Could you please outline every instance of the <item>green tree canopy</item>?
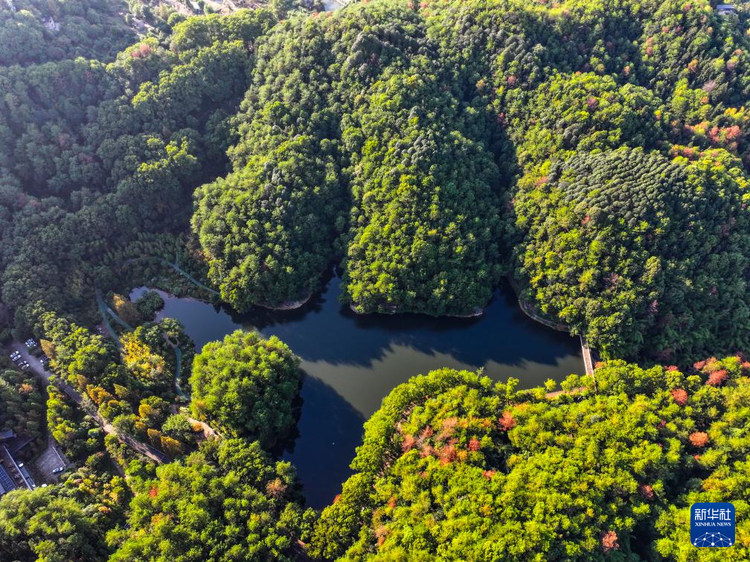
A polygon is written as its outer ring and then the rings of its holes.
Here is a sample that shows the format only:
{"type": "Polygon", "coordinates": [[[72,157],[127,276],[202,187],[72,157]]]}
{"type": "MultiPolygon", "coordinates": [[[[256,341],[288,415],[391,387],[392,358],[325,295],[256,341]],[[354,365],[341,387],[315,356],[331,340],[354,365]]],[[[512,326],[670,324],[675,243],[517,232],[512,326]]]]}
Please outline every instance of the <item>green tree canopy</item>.
{"type": "Polygon", "coordinates": [[[158,467],[154,477],[134,477],[130,482],[136,494],[131,503],[127,526],[109,533],[108,540],[117,550],[109,560],[124,562],[134,560],[292,560],[297,537],[304,536],[313,514],[302,510],[296,502],[294,470],[288,462],[270,462],[257,442],[249,443],[238,438],[219,442],[209,442],[182,463],[173,463],[158,467]]]}
{"type": "MultiPolygon", "coordinates": [[[[686,375],[671,367],[645,369],[620,361],[610,362],[596,370],[596,382],[574,376],[563,384],[564,392],[547,397],[545,389],[517,392],[513,383],[496,385],[481,375],[444,369],[411,380],[393,390],[366,425],[364,439],[352,464],[355,474],[344,484],[342,495],[324,511],[314,531],[312,553],[337,560],[412,559],[594,560],[647,559],[660,555],[679,560],[697,559],[682,546],[688,543],[687,512],[692,501],[734,501],[739,522],[750,507],[746,490],[741,491],[746,472],[743,451],[747,437],[745,400],[750,364],[732,357],[697,364],[686,375]]],[[[728,554],[716,554],[737,561],[748,555],[746,524],[738,526],[737,546],[728,554]]]]}
{"type": "Polygon", "coordinates": [[[693,163],[680,156],[672,161],[658,154],[624,148],[614,151],[576,154],[567,160],[556,162],[545,176],[531,175],[525,179],[515,200],[516,224],[524,238],[517,250],[520,277],[528,284],[527,297],[538,304],[542,311],[569,324],[576,333],[585,334],[591,344],[609,357],[636,357],[638,353],[667,360],[710,352],[720,345],[726,350],[743,348],[748,311],[741,271],[748,271],[747,209],[747,177],[736,160],[723,151],[710,151],[693,163]]]}
{"type": "Polygon", "coordinates": [[[190,382],[192,387],[192,408],[195,415],[219,426],[232,435],[258,440],[266,448],[271,447],[286,436],[295,423],[293,403],[299,390],[301,378],[299,360],[283,342],[274,336],[266,340],[256,333],[239,330],[226,336],[223,341],[208,343],[195,358],[190,382]]]}
{"type": "Polygon", "coordinates": [[[32,491],[22,490],[12,492],[0,497],[0,553],[4,559],[24,561],[67,562],[74,560],[89,560],[93,562],[106,560],[108,550],[104,541],[102,515],[92,511],[72,498],[67,497],[55,486],[32,491]]]}

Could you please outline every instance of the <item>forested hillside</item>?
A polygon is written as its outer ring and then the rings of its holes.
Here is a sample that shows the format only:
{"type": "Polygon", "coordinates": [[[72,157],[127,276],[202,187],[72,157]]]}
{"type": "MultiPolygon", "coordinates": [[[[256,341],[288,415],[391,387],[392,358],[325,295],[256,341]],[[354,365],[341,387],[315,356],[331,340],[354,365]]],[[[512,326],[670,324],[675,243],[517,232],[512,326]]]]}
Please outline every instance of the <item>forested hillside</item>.
{"type": "Polygon", "coordinates": [[[567,2],[560,7],[506,2],[434,2],[420,8],[396,2],[355,5],[329,17],[293,18],[274,28],[258,49],[259,60],[237,121],[238,141],[229,151],[235,172],[199,190],[193,225],[223,299],[243,311],[253,302],[275,307],[302,302],[317,288],[329,262],[342,262],[346,298],[358,312],[415,312],[462,315],[482,309],[502,274],[513,277],[527,302],[545,316],[585,336],[603,356],[670,360],[738,349],[746,344],[748,305],[745,297],[747,148],[745,143],[747,87],[745,23],[740,15],[719,16],[708,2],[615,3],[567,2]],[[687,229],[695,235],[690,241],[680,237],[687,229]]]}
{"type": "Polygon", "coordinates": [[[48,365],[49,386],[15,360],[0,359],[0,426],[42,449],[48,432],[74,466],[57,485],[0,496],[0,559],[12,560],[413,560],[747,560],[750,556],[747,443],[750,366],[740,353],[750,349],[750,113],[748,3],[722,14],[710,0],[370,0],[325,13],[318,1],[0,0],[0,343],[16,345],[34,336],[48,365]],[[370,420],[341,495],[320,514],[305,507],[294,467],[277,457],[299,423],[301,359],[280,339],[241,330],[197,350],[179,321],[155,316],[165,301],[152,291],[131,302],[130,290],[145,285],[230,306],[236,312],[299,308],[320,290],[332,266],[339,269],[346,314],[418,313],[434,316],[478,316],[507,278],[530,315],[583,337],[603,360],[593,377],[573,376],[561,384],[519,391],[515,380],[496,384],[480,373],[442,369],[397,387],[370,420]],[[691,502],[729,500],[738,510],[737,546],[713,557],[688,547],[687,514],[691,502]]]}
{"type": "Polygon", "coordinates": [[[5,47],[0,55],[0,66],[21,65],[25,66],[80,57],[111,60],[119,52],[137,39],[136,31],[127,25],[125,14],[128,10],[127,2],[116,0],[77,0],[72,2],[35,0],[5,0],[0,7],[0,40],[5,47]]]}
{"type": "Polygon", "coordinates": [[[377,413],[366,423],[364,440],[351,466],[357,471],[344,485],[342,493],[316,523],[310,550],[316,555],[343,560],[431,559],[454,560],[745,560],[750,553],[750,527],[746,518],[750,507],[747,464],[749,363],[734,357],[702,361],[683,373],[672,367],[645,369],[616,360],[596,370],[596,380],[572,376],[561,384],[562,393],[547,395],[555,386],[518,392],[514,380],[497,384],[478,374],[445,369],[415,378],[393,390],[377,413]],[[724,501],[731,497],[737,511],[737,540],[735,548],[699,551],[689,545],[688,509],[693,502],[724,501]]]}
{"type": "Polygon", "coordinates": [[[93,312],[92,292],[96,283],[111,286],[118,273],[101,265],[124,260],[128,245],[160,233],[178,234],[188,221],[192,190],[223,167],[226,121],[237,108],[247,85],[247,75],[252,64],[247,46],[276,20],[269,11],[247,11],[225,18],[227,29],[219,41],[188,20],[175,30],[179,53],[150,38],[130,47],[109,64],[81,58],[26,67],[10,66],[0,69],[0,80],[8,94],[3,98],[0,155],[3,177],[2,205],[3,261],[3,302],[15,311],[15,326],[22,330],[40,326],[42,312],[85,314],[93,312]]]}
{"type": "Polygon", "coordinates": [[[355,4],[335,13],[284,12],[277,6],[173,22],[113,57],[81,37],[58,47],[62,32],[44,35],[38,45],[47,54],[0,68],[3,90],[0,156],[3,213],[2,300],[14,312],[17,331],[39,330],[44,311],[93,317],[92,287],[118,288],[116,268],[151,244],[157,256],[178,253],[193,272],[204,273],[234,308],[298,306],[316,291],[331,262],[342,264],[345,297],[358,313],[408,311],[439,315],[467,315],[482,310],[503,274],[514,279],[523,299],[539,313],[584,335],[603,356],[671,360],[739,349],[746,345],[749,317],[745,291],[747,148],[747,38],[744,14],[720,16],[708,2],[615,3],[567,2],[559,7],[507,1],[435,2],[420,8],[401,1],[355,4]]]}

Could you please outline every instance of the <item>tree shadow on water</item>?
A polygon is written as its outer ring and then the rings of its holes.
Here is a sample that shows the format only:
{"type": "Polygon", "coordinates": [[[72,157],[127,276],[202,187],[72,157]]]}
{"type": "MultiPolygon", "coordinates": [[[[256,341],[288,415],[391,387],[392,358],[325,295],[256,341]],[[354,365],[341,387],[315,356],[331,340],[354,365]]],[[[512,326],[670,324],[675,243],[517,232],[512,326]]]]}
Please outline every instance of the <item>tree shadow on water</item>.
{"type": "Polygon", "coordinates": [[[239,328],[258,330],[266,336],[277,335],[298,355],[308,362],[324,361],[331,364],[370,367],[397,346],[409,347],[427,355],[443,354],[452,356],[456,361],[468,366],[479,367],[492,362],[512,366],[521,365],[525,362],[553,365],[570,356],[581,356],[577,339],[537,323],[526,316],[520,309],[512,289],[504,283],[498,290],[480,318],[436,318],[418,314],[373,315],[358,315],[338,300],[341,293],[340,278],[333,276],[320,294],[315,295],[307,305],[292,311],[273,311],[257,308],[247,314],[239,315],[226,308],[187,299],[167,298],[163,314],[180,320],[199,348],[208,341],[221,339],[227,334],[239,328]]]}
{"type": "Polygon", "coordinates": [[[364,416],[354,408],[330,386],[315,377],[304,375],[301,391],[301,396],[304,404],[298,426],[299,436],[292,446],[282,457],[290,461],[296,468],[308,506],[319,509],[329,505],[341,490],[341,485],[352,473],[349,466],[355,454],[356,447],[361,444],[363,430],[364,416]]]}
{"type": "Polygon", "coordinates": [[[463,364],[481,366],[491,362],[510,365],[519,365],[526,361],[554,365],[560,359],[573,355],[580,355],[579,345],[576,339],[537,323],[526,316],[520,309],[512,289],[504,283],[499,287],[481,317],[467,318],[434,317],[418,314],[380,314],[358,315],[337,299],[341,293],[340,278],[334,277],[324,291],[310,305],[293,312],[266,312],[234,318],[247,327],[253,327],[268,335],[276,335],[307,361],[323,361],[336,365],[370,366],[395,346],[407,346],[431,356],[436,353],[450,355],[463,364]]]}

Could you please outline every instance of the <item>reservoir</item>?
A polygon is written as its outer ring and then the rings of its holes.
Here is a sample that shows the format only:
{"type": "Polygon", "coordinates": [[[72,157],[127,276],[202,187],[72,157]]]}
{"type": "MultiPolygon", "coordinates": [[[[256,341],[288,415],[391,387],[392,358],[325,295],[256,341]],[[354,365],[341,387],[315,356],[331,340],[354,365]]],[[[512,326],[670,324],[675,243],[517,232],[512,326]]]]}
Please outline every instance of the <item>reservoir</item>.
{"type": "MultiPolygon", "coordinates": [[[[340,278],[333,276],[322,291],[301,308],[293,311],[270,311],[259,308],[241,316],[227,309],[191,299],[176,298],[160,292],[166,305],[157,318],[171,317],[181,321],[199,351],[208,342],[220,339],[237,329],[256,330],[267,336],[276,335],[300,357],[304,376],[301,392],[302,404],[297,437],[282,456],[296,467],[308,505],[319,509],[330,504],[350,473],[349,465],[361,440],[363,424],[393,388],[413,376],[443,367],[473,370],[483,368],[486,375],[497,381],[513,377],[519,379],[521,388],[535,387],[550,378],[559,381],[571,373],[584,374],[579,340],[536,323],[521,311],[511,288],[504,285],[499,288],[482,316],[473,318],[435,318],[419,315],[357,315],[339,301],[340,278]]],[[[130,294],[135,299],[146,288],[138,288],[130,294]]]]}

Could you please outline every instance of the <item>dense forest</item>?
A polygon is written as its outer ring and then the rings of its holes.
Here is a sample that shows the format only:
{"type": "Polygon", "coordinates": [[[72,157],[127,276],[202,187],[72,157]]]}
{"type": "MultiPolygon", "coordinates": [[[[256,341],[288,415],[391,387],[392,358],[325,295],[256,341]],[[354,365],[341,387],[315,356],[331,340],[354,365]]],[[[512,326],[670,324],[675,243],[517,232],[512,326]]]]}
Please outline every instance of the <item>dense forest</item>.
{"type": "Polygon", "coordinates": [[[252,332],[237,331],[220,342],[208,343],[195,359],[193,373],[190,380],[193,394],[191,404],[196,416],[207,419],[213,427],[220,428],[230,434],[257,440],[268,448],[287,437],[296,422],[294,415],[293,402],[299,390],[300,382],[299,360],[283,342],[275,337],[264,339],[252,332]]]}
{"type": "Polygon", "coordinates": [[[562,393],[550,394],[555,385],[517,392],[514,380],[496,384],[480,374],[445,369],[415,378],[393,390],[380,409],[366,424],[364,440],[351,466],[357,471],[344,485],[342,494],[324,511],[314,530],[310,551],[317,555],[344,560],[398,559],[485,560],[623,560],[652,559],[701,560],[744,560],[749,554],[747,520],[738,526],[737,547],[712,556],[689,548],[687,514],[691,503],[731,496],[739,514],[749,510],[747,448],[748,417],[747,398],[750,364],[737,357],[699,362],[684,374],[674,367],[646,369],[617,360],[598,368],[595,379],[572,376],[561,384],[562,393]]]}
{"type": "Polygon", "coordinates": [[[292,560],[304,551],[315,559],[636,560],[698,560],[696,551],[688,549],[687,511],[693,502],[732,500],[737,512],[737,545],[714,555],[701,553],[701,560],[745,560],[750,554],[748,442],[750,363],[734,356],[698,362],[683,372],[675,366],[644,368],[618,360],[599,365],[595,377],[572,375],[556,389],[555,383],[525,391],[517,390],[517,379],[498,384],[480,373],[445,369],[419,376],[393,390],[365,426],[365,437],[352,464],[355,471],[333,503],[320,514],[304,509],[291,464],[272,461],[259,442],[238,437],[204,441],[197,451],[158,468],[135,458],[126,463],[127,485],[107,467],[101,453],[95,453],[62,486],[8,494],[0,499],[0,552],[19,560],[116,560],[292,560]],[[51,540],[66,546],[51,552],[51,540]]]}
{"type": "Polygon", "coordinates": [[[747,560],[750,556],[748,435],[750,364],[740,352],[750,350],[750,113],[750,4],[721,14],[712,0],[508,0],[356,1],[329,13],[316,1],[0,0],[0,341],[4,344],[35,338],[52,374],[50,383],[0,358],[0,429],[27,441],[35,455],[51,436],[73,465],[57,484],[0,496],[0,558],[19,561],[122,560],[747,560]],[[368,422],[342,494],[320,513],[306,507],[294,467],[278,456],[299,418],[300,360],[284,341],[241,330],[197,350],[180,322],[156,315],[164,301],[155,291],[131,301],[128,292],[141,284],[230,306],[236,311],[298,308],[317,292],[334,264],[342,274],[342,302],[358,314],[410,312],[438,316],[479,316],[504,278],[510,281],[528,313],[584,337],[603,360],[592,377],[573,375],[562,383],[520,391],[514,378],[497,384],[481,373],[440,369],[395,388],[368,422]],[[713,555],[689,547],[687,519],[692,502],[730,500],[737,507],[737,545],[713,555]]]}
{"type": "MultiPolygon", "coordinates": [[[[0,67],[3,91],[0,132],[2,263],[2,297],[6,329],[41,335],[44,313],[70,314],[89,323],[95,316],[93,289],[117,290],[153,274],[154,259],[175,260],[219,290],[220,298],[242,313],[254,305],[288,308],[300,305],[316,291],[331,263],[342,265],[345,298],[357,312],[420,312],[439,316],[481,313],[502,276],[510,277],[529,308],[587,338],[603,357],[675,362],[746,347],[750,314],[745,296],[746,258],[747,115],[743,104],[748,97],[746,11],[720,16],[708,2],[617,2],[612,10],[603,3],[569,1],[560,6],[501,1],[437,2],[420,8],[405,2],[372,2],[325,14],[280,6],[187,18],[180,12],[113,57],[80,35],[71,20],[38,44],[48,56],[0,67]]],[[[94,4],[82,11],[106,23],[110,13],[94,4]]]]}

